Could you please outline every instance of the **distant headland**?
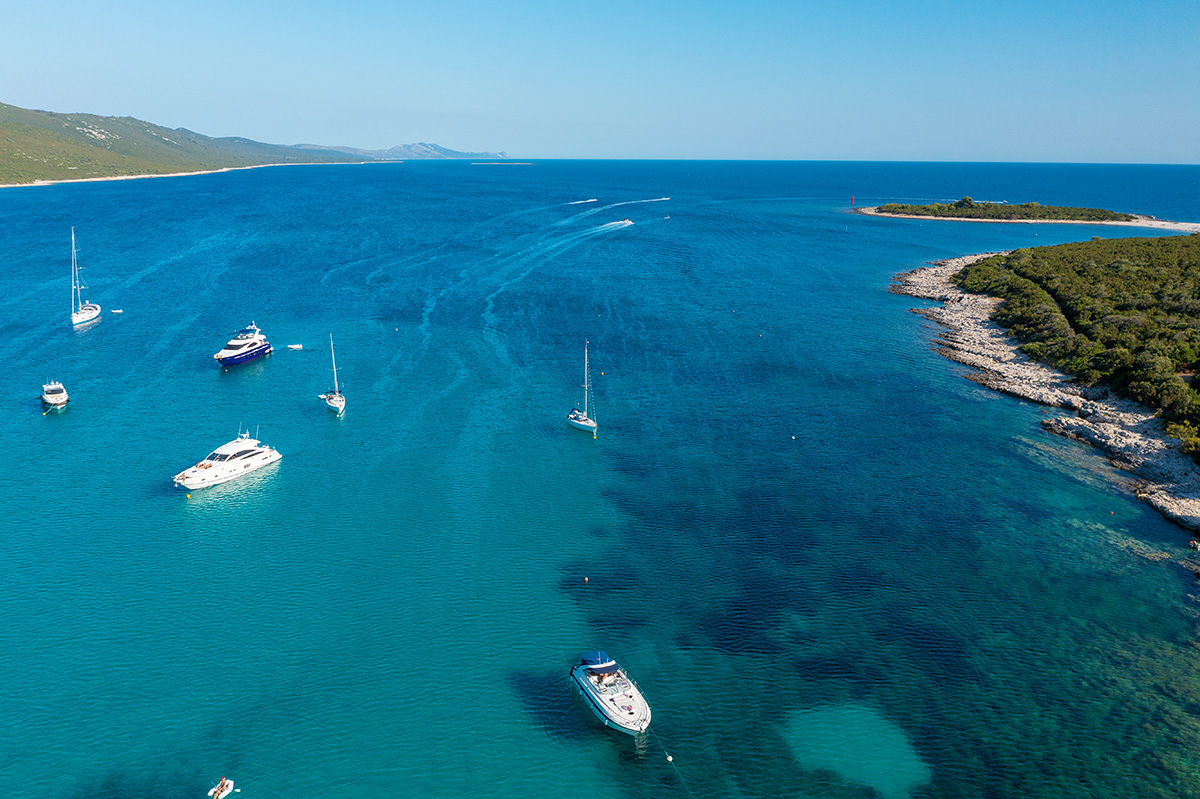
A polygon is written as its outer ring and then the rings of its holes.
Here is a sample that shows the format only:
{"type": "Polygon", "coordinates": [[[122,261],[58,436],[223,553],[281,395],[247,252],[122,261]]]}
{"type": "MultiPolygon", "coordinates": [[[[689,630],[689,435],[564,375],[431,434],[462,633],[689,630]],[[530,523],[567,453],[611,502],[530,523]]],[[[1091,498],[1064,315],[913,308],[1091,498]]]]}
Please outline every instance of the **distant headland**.
{"type": "Polygon", "coordinates": [[[504,160],[508,156],[502,152],[462,152],[427,143],[401,145],[385,150],[375,150],[306,144],[277,146],[239,137],[214,138],[184,129],[171,129],[131,117],[110,117],[87,114],[68,114],[25,109],[0,102],[0,186],[186,174],[271,165],[394,161],[416,159],[475,159],[504,160]]]}
{"type": "Polygon", "coordinates": [[[1200,231],[1200,223],[1185,223],[1162,220],[1149,216],[1117,212],[1101,209],[1042,205],[1036,202],[1016,204],[985,202],[977,202],[968,196],[952,203],[934,203],[926,205],[886,204],[873,207],[857,207],[852,210],[863,215],[911,219],[934,219],[952,221],[1028,223],[1094,224],[1117,225],[1165,229],[1191,233],[1200,231]]]}

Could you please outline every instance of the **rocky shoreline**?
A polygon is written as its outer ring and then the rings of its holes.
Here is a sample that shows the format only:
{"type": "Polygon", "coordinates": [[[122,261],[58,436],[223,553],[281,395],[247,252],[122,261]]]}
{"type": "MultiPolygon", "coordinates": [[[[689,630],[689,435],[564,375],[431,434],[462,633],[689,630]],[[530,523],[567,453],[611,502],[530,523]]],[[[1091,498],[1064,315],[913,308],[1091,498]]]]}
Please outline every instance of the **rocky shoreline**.
{"type": "Polygon", "coordinates": [[[1017,350],[1017,344],[989,317],[1001,299],[966,293],[951,283],[950,278],[968,264],[999,253],[986,253],[945,260],[896,276],[890,292],[937,301],[943,305],[912,310],[946,329],[936,338],[935,349],[944,356],[980,370],[969,378],[986,387],[1070,412],[1041,422],[1049,432],[1083,441],[1104,450],[1112,463],[1137,477],[1136,494],[1169,519],[1189,530],[1200,532],[1200,470],[1180,449],[1177,440],[1167,437],[1161,420],[1144,406],[1112,396],[1104,389],[1087,389],[1072,383],[1066,375],[1036,362],[1017,350]]]}

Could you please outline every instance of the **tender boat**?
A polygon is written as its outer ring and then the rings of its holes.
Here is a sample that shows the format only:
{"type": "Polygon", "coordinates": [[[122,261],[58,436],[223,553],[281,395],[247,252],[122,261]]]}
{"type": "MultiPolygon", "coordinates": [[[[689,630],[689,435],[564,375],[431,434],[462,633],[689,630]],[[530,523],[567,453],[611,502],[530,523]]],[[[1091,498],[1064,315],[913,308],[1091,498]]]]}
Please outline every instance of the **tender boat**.
{"type": "Polygon", "coordinates": [[[241,330],[222,349],[212,357],[225,366],[245,363],[272,352],[272,347],[252,320],[249,326],[241,330]]]}
{"type": "Polygon", "coordinates": [[[286,347],[291,350],[302,350],[304,345],[300,344],[290,344],[286,347]]]}
{"type": "Polygon", "coordinates": [[[282,455],[271,447],[262,445],[258,439],[250,438],[248,430],[230,442],[221,446],[195,465],[174,476],[175,484],[190,489],[202,488],[226,482],[243,476],[253,471],[280,460],[282,455]]]}
{"type": "Polygon", "coordinates": [[[93,320],[99,317],[101,313],[101,308],[97,303],[85,302],[82,298],[82,288],[79,275],[80,269],[77,262],[77,252],[74,227],[71,232],[72,238],[71,263],[72,271],[72,307],[71,320],[73,325],[79,325],[93,320]]]}
{"type": "Polygon", "coordinates": [[[577,428],[592,432],[594,437],[597,429],[597,420],[588,416],[590,387],[587,344],[585,341],[585,352],[584,373],[585,381],[583,385],[584,395],[583,410],[575,407],[568,413],[567,418],[568,423],[577,428]]]}
{"type": "Polygon", "coordinates": [[[52,382],[43,385],[43,391],[41,395],[42,401],[48,405],[56,407],[62,407],[69,401],[69,397],[63,385],[59,382],[52,382]]]}
{"type": "Polygon", "coordinates": [[[234,781],[223,776],[218,784],[208,791],[207,795],[216,799],[223,799],[233,791],[234,781]]]}
{"type": "Polygon", "coordinates": [[[338,383],[336,364],[336,360],[333,347],[332,334],[330,334],[331,356],[333,371],[334,388],[330,391],[324,394],[318,395],[340,417],[344,411],[346,400],[339,388],[338,383]]]}
{"type": "Polygon", "coordinates": [[[577,685],[578,690],[593,711],[606,725],[634,735],[646,730],[651,721],[651,710],[638,688],[614,660],[601,651],[592,651],[582,654],[579,665],[572,668],[571,676],[577,685]]]}

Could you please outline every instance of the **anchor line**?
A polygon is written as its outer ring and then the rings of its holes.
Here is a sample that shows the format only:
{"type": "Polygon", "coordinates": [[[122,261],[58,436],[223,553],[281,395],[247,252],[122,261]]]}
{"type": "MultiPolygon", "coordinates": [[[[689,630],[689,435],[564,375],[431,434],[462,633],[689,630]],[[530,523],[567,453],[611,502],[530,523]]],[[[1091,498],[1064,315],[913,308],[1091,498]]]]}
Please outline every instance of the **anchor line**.
{"type": "Polygon", "coordinates": [[[674,762],[672,756],[668,753],[666,748],[659,737],[653,730],[647,729],[668,760],[676,775],[688,794],[694,796],[693,792],[677,766],[674,762]]]}

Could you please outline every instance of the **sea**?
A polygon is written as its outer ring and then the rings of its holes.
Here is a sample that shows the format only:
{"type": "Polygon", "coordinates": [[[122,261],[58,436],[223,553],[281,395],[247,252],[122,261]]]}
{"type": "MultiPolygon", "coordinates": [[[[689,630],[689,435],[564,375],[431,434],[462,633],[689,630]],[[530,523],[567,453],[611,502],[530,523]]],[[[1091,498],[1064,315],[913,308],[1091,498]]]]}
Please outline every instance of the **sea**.
{"type": "Polygon", "coordinates": [[[1168,232],[1119,226],[999,224],[871,218],[852,209],[887,202],[978,200],[1098,207],[1182,221],[1200,221],[1200,167],[1048,164],[620,161],[414,162],[278,167],[174,177],[0,189],[0,334],[8,344],[0,432],[9,465],[0,472],[0,765],[6,797],[49,799],[199,798],[223,776],[235,780],[237,799],[797,797],[848,799],[1200,796],[1200,612],[1187,535],[1136,498],[1134,480],[1090,447],[1042,431],[1053,410],[984,389],[935,351],[937,328],[910,310],[929,302],[888,293],[894,275],[940,259],[987,251],[1168,232]],[[568,670],[594,648],[615,657],[651,703],[653,724],[636,738],[602,726],[571,688],[568,670]],[[281,462],[224,485],[187,492],[171,477],[245,431],[283,453],[281,462]],[[273,354],[224,369],[211,356],[251,321],[267,335],[273,354]],[[72,228],[85,283],[102,319],[73,330],[69,318],[72,228]],[[566,413],[583,401],[585,346],[596,436],[567,426],[566,413]],[[339,419],[317,396],[332,386],[331,335],[347,409],[339,419]],[[63,381],[71,402],[49,413],[37,397],[49,380],[63,381]]]}

